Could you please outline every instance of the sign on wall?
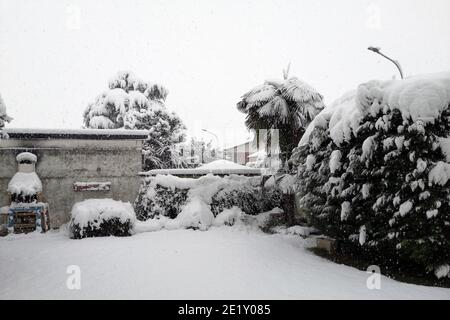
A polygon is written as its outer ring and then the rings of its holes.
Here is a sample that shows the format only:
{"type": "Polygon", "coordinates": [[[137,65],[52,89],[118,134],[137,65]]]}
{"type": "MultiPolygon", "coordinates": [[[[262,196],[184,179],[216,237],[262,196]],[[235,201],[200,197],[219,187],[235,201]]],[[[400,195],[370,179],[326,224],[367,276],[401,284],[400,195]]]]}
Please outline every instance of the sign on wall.
{"type": "Polygon", "coordinates": [[[75,192],[92,191],[110,191],[111,189],[111,182],[75,182],[73,185],[73,189],[75,192]]]}

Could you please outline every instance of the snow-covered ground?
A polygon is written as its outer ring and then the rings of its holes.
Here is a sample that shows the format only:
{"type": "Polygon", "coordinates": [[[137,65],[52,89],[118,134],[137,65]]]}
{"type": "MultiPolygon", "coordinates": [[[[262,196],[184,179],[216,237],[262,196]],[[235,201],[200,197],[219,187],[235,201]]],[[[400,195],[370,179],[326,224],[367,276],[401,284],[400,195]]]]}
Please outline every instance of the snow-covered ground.
{"type": "Polygon", "coordinates": [[[333,263],[314,255],[306,249],[307,242],[298,236],[283,234],[270,235],[242,226],[213,228],[207,231],[179,230],[140,233],[127,238],[89,238],[81,240],[70,240],[64,231],[53,231],[46,234],[11,235],[0,239],[0,299],[32,298],[43,299],[89,299],[93,298],[114,299],[331,299],[450,299],[450,289],[428,287],[406,284],[382,277],[380,290],[369,290],[365,284],[369,274],[353,268],[333,263]],[[69,276],[66,269],[72,265],[80,266],[81,273],[81,290],[69,290],[65,284],[69,276]]]}

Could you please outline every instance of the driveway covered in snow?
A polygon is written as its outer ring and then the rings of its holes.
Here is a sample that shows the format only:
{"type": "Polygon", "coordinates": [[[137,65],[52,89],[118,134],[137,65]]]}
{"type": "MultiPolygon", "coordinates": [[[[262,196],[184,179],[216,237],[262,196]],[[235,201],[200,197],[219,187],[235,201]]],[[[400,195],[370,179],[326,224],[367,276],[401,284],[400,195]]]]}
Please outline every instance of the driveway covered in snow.
{"type": "Polygon", "coordinates": [[[363,299],[425,299],[429,298],[450,299],[450,289],[428,287],[406,284],[382,277],[380,290],[370,290],[366,288],[367,273],[353,268],[332,263],[313,254],[305,249],[305,240],[297,236],[271,235],[241,227],[212,228],[206,232],[186,230],[147,232],[124,238],[92,238],[80,240],[70,240],[63,231],[44,234],[12,235],[0,239],[0,298],[89,299],[93,298],[116,299],[310,299],[363,299]],[[69,290],[66,285],[69,265],[79,266],[81,271],[81,290],[69,290]]]}

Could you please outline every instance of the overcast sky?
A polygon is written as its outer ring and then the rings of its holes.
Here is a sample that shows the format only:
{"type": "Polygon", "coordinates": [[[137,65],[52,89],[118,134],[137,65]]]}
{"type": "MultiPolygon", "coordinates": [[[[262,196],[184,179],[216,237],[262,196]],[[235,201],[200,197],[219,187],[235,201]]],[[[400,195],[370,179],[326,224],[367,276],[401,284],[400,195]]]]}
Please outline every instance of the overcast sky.
{"type": "Polygon", "coordinates": [[[243,124],[244,116],[236,110],[235,105],[241,95],[268,78],[280,78],[284,67],[291,61],[291,74],[309,83],[325,96],[325,102],[329,103],[358,84],[373,79],[391,79],[397,72],[390,63],[366,49],[370,45],[380,46],[384,52],[401,61],[406,76],[450,70],[450,0],[389,0],[385,1],[343,0],[314,1],[294,0],[205,0],[121,1],[0,0],[0,92],[14,121],[8,127],[69,128],[81,128],[83,111],[88,103],[107,88],[107,80],[119,70],[131,70],[144,80],[162,83],[170,90],[166,105],[179,114],[193,135],[201,136],[201,127],[213,131],[227,144],[245,140],[248,135],[243,124]]]}

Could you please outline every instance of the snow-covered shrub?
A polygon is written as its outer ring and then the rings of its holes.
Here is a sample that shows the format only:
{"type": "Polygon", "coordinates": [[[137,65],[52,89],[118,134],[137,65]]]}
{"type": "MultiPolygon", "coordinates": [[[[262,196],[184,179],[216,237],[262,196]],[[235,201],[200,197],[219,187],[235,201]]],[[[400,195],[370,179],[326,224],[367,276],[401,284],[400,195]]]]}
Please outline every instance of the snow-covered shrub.
{"type": "Polygon", "coordinates": [[[211,210],[215,216],[221,212],[225,209],[229,209],[235,206],[239,208],[247,214],[254,215],[262,212],[263,210],[261,206],[260,197],[260,189],[258,186],[246,185],[239,186],[233,185],[229,185],[224,188],[216,193],[212,198],[211,205],[211,210]]]}
{"type": "Polygon", "coordinates": [[[198,199],[206,205],[208,209],[214,216],[226,209],[229,209],[235,206],[239,207],[245,214],[254,215],[280,206],[280,196],[279,191],[269,188],[263,193],[260,186],[260,177],[249,177],[234,175],[222,177],[209,174],[197,179],[176,177],[169,175],[158,175],[154,177],[148,177],[143,179],[138,196],[135,202],[135,206],[138,219],[142,221],[162,216],[172,219],[178,218],[194,199],[198,199]]]}
{"type": "Polygon", "coordinates": [[[183,228],[187,229],[190,228],[203,231],[208,230],[212,224],[214,220],[214,216],[210,209],[209,205],[204,202],[199,196],[194,196],[182,209],[178,216],[174,219],[167,223],[165,227],[170,229],[171,228],[176,229],[183,228]]]}
{"type": "Polygon", "coordinates": [[[177,115],[166,108],[164,103],[169,91],[161,85],[142,81],[130,72],[124,71],[118,73],[109,83],[109,88],[96,98],[94,102],[89,104],[83,114],[85,128],[106,129],[116,129],[121,128],[128,129],[149,130],[149,136],[143,145],[144,170],[159,168],[171,168],[180,166],[178,152],[175,148],[176,144],[185,140],[185,126],[177,115]]]}
{"type": "Polygon", "coordinates": [[[114,236],[129,236],[132,234],[135,221],[135,214],[131,204],[109,199],[89,199],[74,204],[71,213],[71,219],[69,225],[70,237],[74,239],[79,239],[89,237],[114,236]]]}
{"type": "Polygon", "coordinates": [[[359,87],[357,92],[343,97],[334,105],[318,116],[292,157],[292,161],[297,165],[297,190],[302,197],[301,204],[306,207],[312,224],[324,233],[339,240],[342,248],[350,253],[362,255],[375,264],[398,268],[404,271],[433,272],[439,277],[450,263],[450,193],[448,153],[443,142],[450,134],[450,75],[439,75],[435,77],[413,78],[404,81],[370,82],[359,87]]]}
{"type": "Polygon", "coordinates": [[[244,215],[243,211],[238,207],[237,206],[233,206],[233,207],[224,210],[217,214],[214,220],[213,225],[217,227],[224,226],[231,226],[240,221],[244,215]]]}
{"type": "Polygon", "coordinates": [[[182,206],[186,204],[188,189],[170,188],[162,186],[158,184],[151,185],[151,178],[143,178],[135,204],[135,209],[137,218],[142,221],[159,216],[164,216],[173,219],[181,212],[182,206]]]}

